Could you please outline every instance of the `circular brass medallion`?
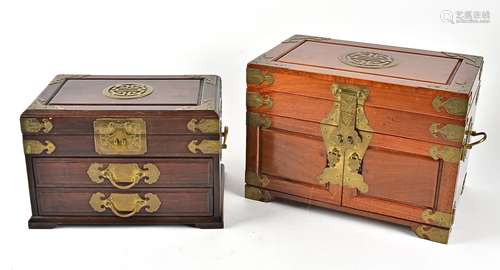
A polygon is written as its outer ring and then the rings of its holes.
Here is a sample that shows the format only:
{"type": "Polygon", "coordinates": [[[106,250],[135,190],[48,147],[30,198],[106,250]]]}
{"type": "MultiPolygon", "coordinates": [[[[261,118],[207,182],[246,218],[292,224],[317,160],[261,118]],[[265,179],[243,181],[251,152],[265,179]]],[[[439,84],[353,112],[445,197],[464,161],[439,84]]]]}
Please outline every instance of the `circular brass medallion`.
{"type": "Polygon", "coordinates": [[[394,58],[388,55],[383,54],[375,52],[361,51],[349,53],[339,58],[340,61],[345,64],[356,67],[376,69],[393,67],[397,64],[394,58]]]}
{"type": "Polygon", "coordinates": [[[133,83],[122,83],[113,85],[107,87],[103,90],[103,94],[108,97],[112,98],[123,99],[128,99],[141,98],[147,96],[153,92],[153,87],[145,84],[133,83]]]}

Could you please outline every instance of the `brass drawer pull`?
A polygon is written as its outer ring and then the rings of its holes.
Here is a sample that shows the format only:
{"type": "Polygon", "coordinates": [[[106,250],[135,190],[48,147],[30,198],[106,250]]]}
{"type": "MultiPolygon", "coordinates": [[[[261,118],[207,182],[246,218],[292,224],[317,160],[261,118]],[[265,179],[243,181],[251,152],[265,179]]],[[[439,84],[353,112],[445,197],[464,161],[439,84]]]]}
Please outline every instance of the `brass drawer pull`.
{"type": "Polygon", "coordinates": [[[487,139],[487,135],[485,132],[467,131],[466,134],[468,137],[473,136],[482,136],[479,140],[474,142],[465,144],[464,147],[466,149],[470,149],[474,146],[479,144],[483,142],[487,139]]]}
{"type": "Polygon", "coordinates": [[[115,187],[119,189],[129,189],[138,184],[140,180],[144,179],[144,182],[148,184],[154,184],[159,178],[160,172],[157,166],[151,163],[147,163],[141,169],[138,164],[131,163],[127,164],[114,163],[110,164],[106,167],[100,163],[92,163],[87,171],[88,176],[92,182],[99,184],[106,180],[110,182],[115,187]],[[129,183],[126,185],[121,185],[118,183],[129,183]]]}
{"type": "Polygon", "coordinates": [[[111,210],[116,216],[124,218],[130,217],[141,211],[140,210],[145,207],[146,212],[153,213],[159,209],[161,202],[157,195],[152,193],[148,193],[144,195],[144,199],[140,197],[138,193],[132,194],[128,194],[112,193],[106,199],[104,194],[100,192],[93,193],[89,201],[90,206],[97,212],[104,212],[107,208],[111,210]]]}

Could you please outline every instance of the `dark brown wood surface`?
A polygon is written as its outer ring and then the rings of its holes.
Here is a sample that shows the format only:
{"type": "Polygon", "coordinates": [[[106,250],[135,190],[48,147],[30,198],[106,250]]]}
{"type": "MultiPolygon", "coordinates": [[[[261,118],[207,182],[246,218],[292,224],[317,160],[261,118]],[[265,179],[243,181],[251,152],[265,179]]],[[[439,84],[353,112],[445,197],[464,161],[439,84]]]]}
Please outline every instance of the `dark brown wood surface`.
{"type": "MultiPolygon", "coordinates": [[[[155,156],[156,157],[182,157],[210,156],[214,154],[191,153],[187,147],[192,140],[196,140],[200,141],[204,139],[215,140],[219,140],[219,135],[149,135],[147,138],[147,152],[143,155],[139,155],[139,157],[155,156]]],[[[107,156],[98,154],[95,150],[94,135],[30,135],[25,135],[23,139],[32,140],[38,140],[42,142],[49,139],[56,147],[55,151],[50,154],[44,153],[33,155],[34,156],[48,156],[52,157],[59,156],[64,156],[68,157],[77,156],[107,156]]]]}
{"type": "Polygon", "coordinates": [[[109,208],[102,212],[97,212],[90,206],[89,201],[93,193],[100,192],[106,195],[106,199],[111,193],[138,194],[143,198],[146,193],[152,193],[158,196],[161,202],[159,209],[153,213],[146,212],[144,208],[134,216],[213,216],[213,190],[209,188],[193,188],[147,189],[138,189],[134,191],[119,191],[115,189],[107,188],[90,189],[82,188],[63,189],[57,188],[37,188],[38,203],[38,207],[40,215],[45,216],[115,216],[109,208]]]}
{"type": "MultiPolygon", "coordinates": [[[[38,114],[36,118],[39,122],[43,119],[49,119],[53,126],[49,133],[51,135],[71,135],[94,134],[94,121],[95,121],[105,115],[109,118],[118,120],[132,118],[130,113],[119,116],[112,114],[105,113],[97,114],[94,117],[78,116],[68,114],[63,116],[54,115],[54,113],[42,116],[38,114]]],[[[206,119],[215,120],[215,121],[220,120],[216,117],[202,117],[194,115],[182,117],[169,116],[141,117],[142,113],[133,112],[137,114],[137,118],[144,120],[146,127],[146,134],[167,135],[178,135],[197,134],[199,131],[194,132],[188,129],[187,124],[194,119],[198,121],[206,119]],[[169,125],[165,125],[165,121],[168,121],[169,125]]],[[[40,131],[35,134],[44,135],[44,131],[40,131]]],[[[25,114],[26,117],[20,119],[32,118],[25,114]]],[[[23,132],[27,135],[34,135],[31,133],[23,132]]]]}
{"type": "MultiPolygon", "coordinates": [[[[141,169],[146,164],[150,163],[156,166],[160,173],[158,180],[154,183],[150,184],[146,184],[142,179],[133,187],[142,188],[173,187],[213,187],[213,175],[212,160],[209,158],[185,159],[173,158],[142,159],[124,158],[119,159],[93,158],[34,158],[34,170],[37,187],[113,187],[107,178],[101,183],[96,183],[91,180],[87,172],[91,164],[96,163],[102,164],[102,170],[105,170],[109,164],[137,164],[141,169]]],[[[122,186],[128,185],[121,183],[122,186]]]]}
{"type": "Polygon", "coordinates": [[[60,225],[133,224],[189,224],[201,228],[223,228],[223,191],[224,187],[223,172],[219,154],[190,153],[186,146],[193,140],[218,140],[222,137],[218,132],[207,134],[187,129],[187,124],[193,119],[211,119],[220,121],[221,109],[221,82],[219,76],[114,76],[58,75],[23,114],[21,118],[49,119],[53,126],[49,134],[42,131],[35,133],[24,132],[23,140],[51,141],[57,147],[53,153],[26,155],[26,160],[32,210],[32,216],[29,222],[29,228],[52,228],[60,225]],[[141,155],[106,156],[96,153],[94,145],[94,121],[100,118],[142,118],[146,123],[147,152],[141,155]],[[87,171],[91,163],[136,163],[141,166],[147,163],[154,163],[161,172],[157,182],[150,185],[141,181],[131,189],[121,190],[113,186],[107,181],[97,184],[90,181],[87,171]],[[149,213],[143,209],[134,216],[127,218],[116,217],[109,209],[101,213],[93,210],[89,204],[91,193],[102,192],[107,196],[112,193],[137,193],[143,196],[147,193],[157,194],[162,203],[157,212],[149,213]],[[103,88],[113,83],[133,82],[146,83],[155,89],[152,94],[140,99],[119,100],[108,98],[102,94],[103,88]]]}

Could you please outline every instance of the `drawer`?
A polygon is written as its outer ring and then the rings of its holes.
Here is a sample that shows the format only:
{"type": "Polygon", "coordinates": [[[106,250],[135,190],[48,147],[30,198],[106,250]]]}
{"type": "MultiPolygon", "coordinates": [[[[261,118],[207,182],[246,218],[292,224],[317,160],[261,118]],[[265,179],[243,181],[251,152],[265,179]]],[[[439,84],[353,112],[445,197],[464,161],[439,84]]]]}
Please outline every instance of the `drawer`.
{"type": "Polygon", "coordinates": [[[213,184],[213,160],[210,158],[155,158],[153,159],[143,158],[34,158],[33,162],[34,174],[37,187],[113,187],[114,189],[147,188],[176,187],[211,187],[213,184]]]}
{"type": "Polygon", "coordinates": [[[159,157],[199,157],[219,155],[221,150],[220,136],[218,135],[152,135],[108,136],[108,137],[88,135],[24,135],[23,139],[25,154],[31,156],[65,157],[84,156],[101,157],[99,156],[140,157],[150,156],[159,157]]]}
{"type": "Polygon", "coordinates": [[[211,216],[213,213],[213,192],[211,188],[166,188],[150,190],[146,189],[138,189],[134,192],[128,191],[119,191],[111,189],[101,189],[79,188],[70,189],[64,188],[39,188],[37,192],[38,210],[40,215],[45,216],[117,216],[130,218],[134,216],[211,216]]]}

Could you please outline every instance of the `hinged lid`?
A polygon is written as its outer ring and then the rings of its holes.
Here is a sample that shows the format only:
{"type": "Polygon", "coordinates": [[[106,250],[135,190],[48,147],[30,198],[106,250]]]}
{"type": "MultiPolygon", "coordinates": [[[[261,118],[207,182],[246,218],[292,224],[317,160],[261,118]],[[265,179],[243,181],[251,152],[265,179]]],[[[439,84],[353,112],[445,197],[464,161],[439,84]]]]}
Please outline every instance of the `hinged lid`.
{"type": "Polygon", "coordinates": [[[122,131],[130,135],[159,134],[195,134],[199,133],[214,134],[220,134],[219,124],[221,111],[221,81],[219,77],[214,75],[156,76],[103,76],[81,75],[58,75],[21,116],[21,126],[24,134],[46,134],[75,135],[79,134],[102,135],[113,132],[122,131]]]}
{"type": "Polygon", "coordinates": [[[221,81],[219,77],[214,75],[160,76],[103,76],[81,75],[58,75],[54,79],[27,110],[30,111],[45,110],[108,111],[124,111],[128,110],[145,111],[210,111],[220,114],[220,89],[221,81]]]}
{"type": "Polygon", "coordinates": [[[295,35],[271,50],[252,61],[249,65],[259,65],[320,74],[373,81],[384,83],[449,91],[459,93],[468,93],[472,89],[474,82],[483,62],[482,57],[461,54],[420,50],[346,41],[299,35],[295,35]]]}

